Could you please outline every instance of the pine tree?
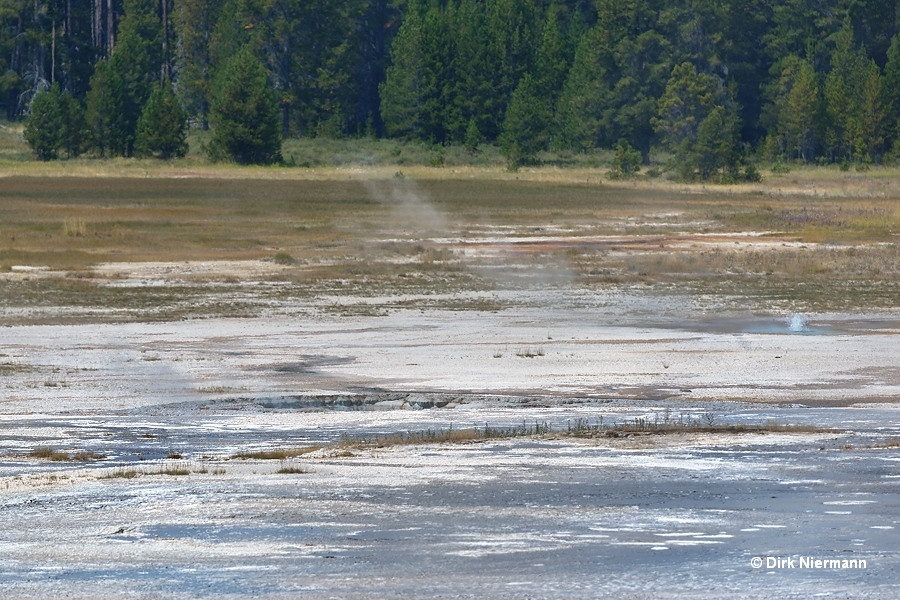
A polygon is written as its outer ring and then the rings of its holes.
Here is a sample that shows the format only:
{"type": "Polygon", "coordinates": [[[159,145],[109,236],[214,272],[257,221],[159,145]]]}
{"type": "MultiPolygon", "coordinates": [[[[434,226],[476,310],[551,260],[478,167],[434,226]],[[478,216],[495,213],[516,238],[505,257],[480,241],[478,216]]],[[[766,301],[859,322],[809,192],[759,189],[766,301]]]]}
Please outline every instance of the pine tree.
{"type": "Polygon", "coordinates": [[[281,123],[274,93],[269,85],[266,73],[250,46],[246,45],[226,63],[216,79],[210,117],[214,129],[209,149],[212,159],[229,159],[242,164],[269,164],[281,160],[281,123]]]}
{"type": "MultiPolygon", "coordinates": [[[[561,7],[554,3],[548,8],[546,17],[535,59],[534,77],[539,96],[546,99],[548,107],[555,107],[562,91],[569,68],[565,36],[561,19],[561,7]]],[[[548,119],[546,123],[547,130],[544,135],[549,139],[556,137],[556,129],[552,120],[548,119]]]]}
{"type": "Polygon", "coordinates": [[[492,35],[492,42],[498,62],[494,68],[495,78],[494,89],[505,102],[511,102],[512,95],[524,75],[532,71],[536,52],[540,42],[540,19],[541,13],[536,0],[496,0],[486,4],[488,28],[492,35]]]}
{"type": "Polygon", "coordinates": [[[466,131],[464,142],[467,151],[473,154],[478,151],[478,147],[484,142],[484,138],[478,127],[476,118],[474,116],[470,118],[466,131]]]}
{"type": "Polygon", "coordinates": [[[61,97],[61,105],[65,122],[62,133],[63,139],[63,147],[66,151],[68,158],[75,158],[90,148],[90,131],[86,119],[84,107],[80,101],[68,92],[64,92],[61,97]]]}
{"type": "Polygon", "coordinates": [[[879,160],[885,143],[884,129],[883,80],[880,71],[874,61],[869,59],[865,67],[859,84],[860,90],[860,101],[855,119],[854,150],[858,160],[866,163],[879,160]]]}
{"type": "Polygon", "coordinates": [[[387,69],[385,79],[379,87],[381,100],[380,110],[387,134],[392,137],[409,138],[421,137],[422,131],[422,120],[421,93],[423,64],[422,59],[422,27],[420,15],[415,11],[409,11],[391,46],[391,66],[387,69]]]}
{"type": "Polygon", "coordinates": [[[126,149],[127,125],[124,118],[125,95],[121,79],[116,71],[111,68],[108,60],[101,60],[96,66],[90,81],[90,88],[87,95],[86,121],[90,131],[91,147],[97,151],[101,157],[125,155],[126,149]]]}
{"type": "Polygon", "coordinates": [[[692,63],[683,63],[674,69],[667,85],[665,92],[658,102],[658,116],[654,121],[655,128],[662,136],[663,141],[673,153],[673,162],[675,169],[683,179],[693,179],[696,175],[705,180],[726,167],[737,170],[737,127],[739,120],[734,113],[733,105],[715,78],[709,75],[698,73],[692,63]]]}
{"type": "Polygon", "coordinates": [[[161,38],[161,29],[159,19],[156,12],[157,4],[155,0],[125,0],[125,16],[120,24],[117,42],[109,62],[109,68],[116,72],[122,86],[122,109],[121,119],[124,136],[122,154],[129,157],[133,154],[138,119],[154,87],[160,80],[162,65],[161,38]]]}
{"type": "Polygon", "coordinates": [[[578,46],[572,67],[569,72],[557,105],[556,119],[562,145],[579,150],[588,150],[601,145],[609,139],[609,132],[603,128],[604,112],[609,106],[610,90],[606,80],[607,71],[610,61],[603,44],[603,32],[601,28],[595,27],[584,34],[578,46]]]}
{"type": "Polygon", "coordinates": [[[739,158],[737,152],[737,120],[733,115],[729,115],[723,105],[716,105],[698,127],[696,140],[690,153],[691,160],[686,162],[693,169],[695,168],[701,180],[706,180],[726,171],[736,172],[739,158]]]}
{"type": "Polygon", "coordinates": [[[614,179],[628,178],[636,174],[640,169],[643,159],[641,153],[635,149],[625,140],[621,140],[616,146],[609,176],[614,179]]]}
{"type": "Polygon", "coordinates": [[[63,132],[65,125],[61,92],[58,84],[54,84],[49,90],[42,90],[37,93],[32,101],[30,111],[25,125],[24,136],[27,142],[40,160],[47,161],[56,159],[60,150],[64,144],[63,132]]]}
{"type": "Polygon", "coordinates": [[[836,47],[832,57],[832,66],[825,79],[824,94],[827,118],[826,145],[833,159],[848,160],[853,157],[854,139],[854,121],[856,86],[854,78],[859,76],[861,56],[856,47],[851,25],[848,21],[836,37],[836,47]]]}
{"type": "Polygon", "coordinates": [[[501,148],[509,163],[510,167],[514,169],[524,164],[534,161],[537,153],[545,148],[548,142],[547,127],[550,121],[550,113],[547,99],[541,96],[539,87],[530,74],[526,74],[515,91],[509,105],[503,127],[503,131],[499,139],[501,148]]]}
{"type": "Polygon", "coordinates": [[[851,23],[848,19],[836,38],[836,45],[832,60],[832,67],[825,80],[825,98],[829,129],[826,139],[833,156],[840,159],[867,162],[876,159],[880,154],[884,140],[882,133],[884,119],[882,78],[877,65],[867,57],[863,48],[856,45],[851,23]]]}
{"type": "Polygon", "coordinates": [[[143,110],[137,125],[135,152],[136,156],[153,156],[165,160],[186,156],[188,148],[186,140],[186,119],[179,101],[174,92],[170,83],[167,81],[154,90],[143,110]]]}
{"type": "Polygon", "coordinates": [[[569,68],[569,63],[561,14],[562,8],[554,2],[547,10],[547,14],[541,34],[540,44],[537,50],[534,70],[536,82],[542,94],[546,95],[551,104],[555,104],[564,84],[569,68]]]}
{"type": "Polygon", "coordinates": [[[698,127],[717,104],[722,104],[724,95],[717,80],[712,76],[699,73],[692,64],[686,62],[674,68],[668,82],[664,93],[658,101],[658,116],[654,121],[655,129],[662,135],[664,143],[672,150],[676,151],[684,144],[692,145],[696,140],[698,127]]]}
{"type": "Polygon", "coordinates": [[[796,55],[790,55],[772,68],[772,81],[764,92],[767,102],[763,112],[762,122],[769,133],[767,141],[767,151],[771,158],[793,160],[799,158],[809,163],[814,159],[819,139],[822,118],[820,85],[818,77],[811,62],[796,55]]]}
{"type": "Polygon", "coordinates": [[[889,138],[896,140],[900,132],[900,33],[892,38],[887,54],[887,61],[885,65],[883,87],[884,93],[884,119],[889,138]]]}
{"type": "Polygon", "coordinates": [[[433,4],[425,16],[422,27],[422,72],[420,89],[421,107],[421,134],[424,139],[436,143],[442,144],[450,140],[453,131],[466,126],[461,121],[458,105],[454,102],[454,93],[456,86],[453,68],[454,46],[451,25],[453,15],[433,4]]]}
{"type": "Polygon", "coordinates": [[[820,117],[820,104],[818,79],[811,64],[807,61],[799,61],[796,71],[793,75],[793,82],[782,109],[779,122],[779,127],[788,142],[788,148],[789,158],[798,156],[807,162],[811,162],[814,156],[817,137],[817,128],[820,117]]]}
{"type": "Polygon", "coordinates": [[[174,10],[180,55],[176,63],[180,88],[180,94],[188,112],[198,116],[203,130],[208,129],[209,98],[213,67],[212,43],[214,27],[222,8],[223,3],[215,0],[179,0],[175,3],[174,10]]]}
{"type": "MultiPolygon", "coordinates": [[[[453,75],[455,82],[453,96],[456,107],[455,117],[462,120],[469,119],[465,124],[467,133],[473,119],[480,135],[489,140],[494,140],[500,134],[506,101],[496,87],[496,72],[499,62],[488,25],[485,3],[478,0],[461,0],[454,14],[453,30],[455,54],[453,65],[453,75]]],[[[451,123],[451,136],[459,138],[460,132],[454,129],[462,123],[451,123]]]]}

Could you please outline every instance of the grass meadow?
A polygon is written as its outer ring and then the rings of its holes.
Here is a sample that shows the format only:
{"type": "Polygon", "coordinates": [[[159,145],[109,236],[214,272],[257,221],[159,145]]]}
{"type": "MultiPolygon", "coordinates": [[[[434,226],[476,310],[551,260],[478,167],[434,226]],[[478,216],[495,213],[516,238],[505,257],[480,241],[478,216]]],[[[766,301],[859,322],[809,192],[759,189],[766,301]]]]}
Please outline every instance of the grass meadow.
{"type": "MultiPolygon", "coordinates": [[[[460,301],[460,292],[489,292],[510,282],[484,273],[525,265],[566,272],[565,284],[588,289],[637,286],[650,291],[748,299],[751,309],[843,310],[894,307],[900,302],[900,169],[881,166],[862,172],[807,166],[764,173],[763,183],[731,186],[686,185],[644,175],[632,180],[609,181],[600,155],[510,172],[489,147],[466,159],[464,149],[439,149],[384,140],[288,140],[284,147],[289,166],[253,167],[209,163],[195,151],[201,141],[195,133],[192,155],[176,162],[83,159],[45,163],[29,160],[19,127],[7,124],[0,132],[0,307],[81,307],[80,319],[167,319],[200,316],[246,316],[285,300],[346,296],[419,295],[416,307],[493,310],[503,307],[483,299],[460,301]],[[124,274],[103,265],[220,263],[224,261],[257,261],[270,266],[264,273],[211,268],[195,274],[176,268],[164,285],[115,285],[124,274]],[[85,316],[86,309],[108,309],[104,315],[85,316]],[[279,284],[247,287],[248,282],[279,284]]],[[[367,302],[363,310],[377,313],[387,307],[367,302]]],[[[398,299],[393,305],[408,308],[409,300],[398,299]]]]}

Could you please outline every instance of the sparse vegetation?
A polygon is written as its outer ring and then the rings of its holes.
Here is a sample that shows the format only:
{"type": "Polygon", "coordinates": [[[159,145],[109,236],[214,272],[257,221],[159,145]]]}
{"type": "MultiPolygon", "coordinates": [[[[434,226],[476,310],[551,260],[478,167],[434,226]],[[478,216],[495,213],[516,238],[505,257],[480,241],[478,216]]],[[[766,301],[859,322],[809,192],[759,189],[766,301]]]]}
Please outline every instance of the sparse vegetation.
{"type": "Polygon", "coordinates": [[[28,457],[59,462],[72,460],[69,454],[65,452],[57,451],[49,447],[40,447],[28,453],[28,457]]]}
{"type": "Polygon", "coordinates": [[[569,421],[564,428],[554,429],[551,424],[544,422],[524,422],[520,425],[499,427],[488,424],[467,428],[430,429],[360,437],[345,436],[335,447],[344,449],[355,448],[381,448],[389,446],[472,442],[523,437],[558,437],[587,438],[606,437],[611,438],[650,434],[662,435],[680,433],[737,434],[763,433],[827,434],[839,434],[840,430],[801,424],[782,424],[771,421],[759,424],[737,424],[717,423],[715,414],[707,413],[697,416],[681,414],[677,419],[665,413],[651,419],[645,418],[609,423],[600,418],[595,421],[580,419],[569,421]]]}
{"type": "Polygon", "coordinates": [[[130,468],[120,468],[107,474],[100,477],[100,479],[132,479],[137,477],[142,474],[141,472],[136,469],[130,468]]]}
{"type": "Polygon", "coordinates": [[[27,306],[29,322],[152,320],[251,315],[281,306],[283,301],[340,296],[348,300],[330,305],[308,302],[310,309],[345,315],[379,315],[400,307],[495,311],[509,305],[491,293],[499,286],[529,285],[539,268],[566,273],[566,283],[585,288],[612,289],[637,283],[669,293],[746,298],[745,309],[773,310],[773,302],[790,302],[793,310],[825,311],[900,305],[900,213],[891,198],[900,193],[896,169],[875,168],[865,174],[799,167],[786,174],[773,174],[762,184],[713,188],[644,179],[597,187],[604,176],[599,169],[530,169],[511,176],[501,169],[404,167],[405,179],[393,179],[394,168],[370,168],[362,175],[369,183],[341,180],[342,172],[331,168],[265,170],[243,167],[147,165],[138,161],[82,167],[67,161],[69,171],[85,177],[62,177],[44,164],[30,163],[22,170],[47,177],[4,177],[1,233],[8,242],[0,251],[0,272],[23,266],[47,268],[40,277],[10,277],[1,281],[3,306],[27,306]],[[146,261],[181,262],[186,255],[195,261],[249,260],[272,265],[236,273],[223,270],[164,274],[165,285],[117,286],[131,268],[97,270],[96,264],[113,259],[129,265],[146,261]],[[501,227],[509,233],[489,249],[497,258],[474,258],[463,243],[423,241],[419,224],[396,219],[396,195],[420,198],[430,215],[444,221],[440,237],[479,238],[501,227]],[[116,172],[137,175],[146,168],[151,178],[106,177],[116,172]],[[545,243],[517,243],[521,235],[547,238],[545,243]],[[246,279],[280,285],[244,286],[246,279]],[[79,309],[49,314],[42,307],[79,309]],[[169,175],[197,174],[196,178],[169,179],[169,175]],[[369,239],[392,241],[371,245],[369,239]]]}
{"type": "Polygon", "coordinates": [[[530,358],[541,357],[545,355],[544,351],[542,347],[534,348],[528,347],[516,352],[516,356],[523,358],[530,358]]]}
{"type": "Polygon", "coordinates": [[[275,473],[282,474],[305,474],[312,473],[311,470],[298,464],[282,462],[281,466],[275,473]]]}
{"type": "Polygon", "coordinates": [[[158,474],[173,476],[185,476],[190,475],[191,472],[189,463],[175,463],[173,464],[165,464],[158,472],[158,474]]]}
{"type": "Polygon", "coordinates": [[[280,448],[268,450],[249,451],[245,451],[235,454],[232,458],[248,460],[280,460],[282,461],[314,452],[322,448],[318,446],[306,446],[308,447],[290,448],[280,448]]]}
{"type": "Polygon", "coordinates": [[[83,450],[72,453],[56,450],[50,447],[41,447],[33,450],[28,453],[27,457],[56,462],[91,462],[104,459],[105,455],[90,451],[83,450]]]}
{"type": "Polygon", "coordinates": [[[276,264],[285,265],[289,265],[294,263],[295,259],[289,253],[285,252],[278,252],[273,256],[273,260],[276,264]]]}
{"type": "Polygon", "coordinates": [[[680,414],[676,420],[669,412],[650,418],[638,418],[617,423],[604,424],[602,418],[594,422],[587,419],[577,419],[568,423],[564,434],[576,437],[618,437],[636,434],[704,433],[719,434],[780,433],[811,434],[818,433],[838,434],[841,430],[802,424],[782,424],[771,421],[760,424],[736,424],[716,423],[716,416],[710,412],[695,416],[680,414]]]}
{"type": "Polygon", "coordinates": [[[891,448],[900,448],[900,438],[896,438],[889,440],[875,444],[871,447],[876,448],[880,448],[884,449],[891,448]]]}

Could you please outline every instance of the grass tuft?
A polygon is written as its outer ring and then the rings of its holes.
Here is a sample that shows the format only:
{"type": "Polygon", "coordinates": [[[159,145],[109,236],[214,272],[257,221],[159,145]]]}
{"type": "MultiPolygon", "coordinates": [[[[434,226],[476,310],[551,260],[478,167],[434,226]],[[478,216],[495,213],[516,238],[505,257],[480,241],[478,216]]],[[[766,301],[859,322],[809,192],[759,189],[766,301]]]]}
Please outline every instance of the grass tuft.
{"type": "Polygon", "coordinates": [[[28,453],[28,457],[57,462],[67,462],[71,461],[78,462],[91,462],[104,459],[106,456],[95,452],[83,450],[70,454],[68,452],[58,451],[50,447],[40,447],[28,453]]]}
{"type": "Polygon", "coordinates": [[[143,473],[135,469],[129,469],[121,468],[102,476],[98,478],[103,479],[132,479],[137,477],[143,473]]]}
{"type": "Polygon", "coordinates": [[[290,448],[281,448],[269,450],[247,451],[238,453],[232,456],[232,458],[248,460],[279,460],[283,461],[287,459],[296,457],[311,453],[321,449],[321,446],[306,446],[308,447],[290,448]]]}
{"type": "Polygon", "coordinates": [[[28,453],[28,457],[58,462],[69,461],[71,460],[71,456],[65,452],[57,451],[50,447],[40,447],[28,453]]]}
{"type": "Polygon", "coordinates": [[[308,474],[314,472],[307,468],[300,465],[294,464],[285,463],[283,462],[280,468],[275,473],[282,474],[308,474]]]}

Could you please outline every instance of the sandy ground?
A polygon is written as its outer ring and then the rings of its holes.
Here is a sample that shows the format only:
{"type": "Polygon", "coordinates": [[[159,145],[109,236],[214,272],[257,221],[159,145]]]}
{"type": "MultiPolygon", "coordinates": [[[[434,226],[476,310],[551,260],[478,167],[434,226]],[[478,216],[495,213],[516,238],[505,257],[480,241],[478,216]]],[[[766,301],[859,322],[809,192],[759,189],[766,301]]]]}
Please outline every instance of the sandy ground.
{"type": "Polygon", "coordinates": [[[586,298],[549,294],[537,302],[495,313],[404,310],[377,317],[283,317],[92,325],[15,326],[2,329],[0,420],[0,579],[4,597],[526,598],[823,597],[896,598],[900,590],[898,463],[900,369],[896,351],[900,321],[893,315],[811,315],[793,332],[787,316],[709,314],[653,299],[586,298]],[[469,443],[341,450],[342,440],[399,432],[541,423],[560,433],[578,422],[607,425],[637,420],[749,424],[800,423],[840,430],[836,433],[638,436],[587,440],[550,436],[469,443]],[[284,462],[234,459],[238,451],[323,445],[329,448],[284,462]],[[39,447],[98,453],[104,459],[86,463],[52,462],[27,456],[39,447]],[[856,568],[820,569],[782,566],[800,558],[857,560],[856,568]]]}

